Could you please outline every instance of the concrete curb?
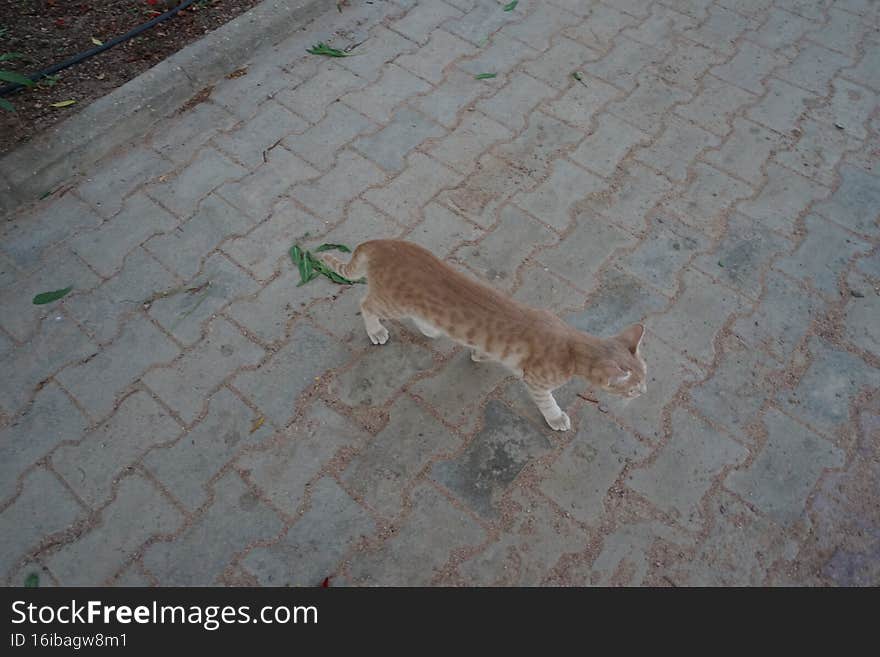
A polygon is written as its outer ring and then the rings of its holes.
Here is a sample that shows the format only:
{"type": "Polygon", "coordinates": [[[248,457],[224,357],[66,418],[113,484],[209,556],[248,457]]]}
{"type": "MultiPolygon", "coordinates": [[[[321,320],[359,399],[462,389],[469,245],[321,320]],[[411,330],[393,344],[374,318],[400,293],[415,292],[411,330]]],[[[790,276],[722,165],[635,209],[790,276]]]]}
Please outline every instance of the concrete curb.
{"type": "Polygon", "coordinates": [[[325,11],[336,8],[335,0],[267,0],[208,34],[107,95],[96,100],[81,112],[51,128],[0,159],[0,210],[6,219],[20,206],[35,201],[64,182],[80,174],[114,150],[143,136],[160,120],[173,112],[200,90],[241,64],[258,49],[276,44],[325,11]]]}

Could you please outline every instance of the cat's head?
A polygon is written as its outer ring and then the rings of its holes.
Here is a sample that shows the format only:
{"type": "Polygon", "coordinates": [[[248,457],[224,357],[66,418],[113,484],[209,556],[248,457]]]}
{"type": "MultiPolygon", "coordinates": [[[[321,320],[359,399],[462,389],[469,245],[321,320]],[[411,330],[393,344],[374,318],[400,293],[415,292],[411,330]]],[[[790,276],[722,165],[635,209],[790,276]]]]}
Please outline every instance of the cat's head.
{"type": "Polygon", "coordinates": [[[617,335],[605,340],[601,356],[592,366],[591,377],[592,382],[608,392],[630,398],[634,398],[646,392],[647,370],[646,364],[640,353],[640,347],[645,331],[643,324],[632,324],[617,335]]]}

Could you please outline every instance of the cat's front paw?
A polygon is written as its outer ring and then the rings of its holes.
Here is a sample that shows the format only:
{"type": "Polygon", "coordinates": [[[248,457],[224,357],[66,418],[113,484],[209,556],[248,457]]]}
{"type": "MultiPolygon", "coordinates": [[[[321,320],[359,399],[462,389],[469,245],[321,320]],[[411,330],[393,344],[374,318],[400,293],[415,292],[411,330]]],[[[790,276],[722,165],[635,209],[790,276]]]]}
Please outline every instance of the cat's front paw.
{"type": "Polygon", "coordinates": [[[569,417],[564,411],[560,415],[552,419],[547,419],[549,426],[556,431],[568,431],[571,427],[571,422],[569,417]]]}
{"type": "Polygon", "coordinates": [[[389,338],[389,332],[385,327],[381,327],[375,331],[367,334],[368,335],[373,345],[383,345],[387,342],[389,338]]]}

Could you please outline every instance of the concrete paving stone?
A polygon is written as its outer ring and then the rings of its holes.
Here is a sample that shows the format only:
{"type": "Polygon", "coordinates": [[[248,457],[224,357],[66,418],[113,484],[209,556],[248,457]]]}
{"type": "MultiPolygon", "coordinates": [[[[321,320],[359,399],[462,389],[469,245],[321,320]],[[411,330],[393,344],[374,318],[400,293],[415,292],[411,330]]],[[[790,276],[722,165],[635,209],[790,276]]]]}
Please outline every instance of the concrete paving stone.
{"type": "Polygon", "coordinates": [[[517,513],[507,522],[504,535],[474,557],[463,563],[457,570],[469,586],[539,586],[544,583],[562,557],[582,552],[588,541],[585,531],[566,516],[562,516],[547,500],[538,495],[515,488],[511,495],[512,502],[516,505],[517,513]]]}
{"type": "Polygon", "coordinates": [[[816,42],[829,49],[843,53],[850,56],[856,56],[858,52],[858,46],[866,32],[870,29],[859,17],[847,11],[832,7],[826,12],[829,19],[826,23],[811,30],[807,35],[810,40],[816,42]]]}
{"type": "MultiPolygon", "coordinates": [[[[635,151],[634,158],[662,172],[669,178],[677,182],[684,182],[691,164],[704,149],[718,146],[721,142],[715,135],[675,115],[669,115],[666,119],[665,130],[651,143],[643,146],[635,151]]],[[[611,133],[608,139],[613,139],[617,134],[611,133]]]]}
{"type": "Polygon", "coordinates": [[[147,588],[153,585],[136,562],[125,568],[124,570],[113,579],[111,585],[115,587],[132,588],[147,588]]]}
{"type": "Polygon", "coordinates": [[[510,290],[515,283],[516,268],[523,259],[539,245],[548,245],[554,243],[557,239],[554,233],[528,216],[518,208],[509,205],[502,209],[500,223],[477,244],[464,246],[454,253],[455,258],[477,272],[496,287],[510,290]]]}
{"type": "Polygon", "coordinates": [[[592,195],[588,201],[589,206],[617,224],[623,226],[636,233],[643,231],[646,224],[646,217],[651,210],[672,188],[671,183],[652,170],[638,163],[629,163],[622,168],[622,175],[605,192],[592,195]]]}
{"type": "Polygon", "coordinates": [[[363,286],[346,286],[337,288],[334,292],[333,297],[317,302],[305,310],[306,316],[316,324],[337,337],[342,342],[347,345],[355,345],[359,347],[368,347],[371,343],[365,331],[360,309],[360,301],[366,292],[363,286]]]}
{"type": "Polygon", "coordinates": [[[8,258],[0,253],[0,289],[7,287],[20,277],[20,272],[12,263],[8,258]]]}
{"type": "Polygon", "coordinates": [[[860,253],[867,253],[869,246],[838,227],[811,213],[805,219],[806,237],[791,254],[774,262],[775,268],[793,277],[810,283],[817,291],[831,298],[837,298],[839,294],[839,278],[846,268],[851,258],[860,253]]]}
{"type": "Polygon", "coordinates": [[[556,100],[545,103],[546,111],[552,115],[580,129],[585,133],[592,132],[594,116],[609,102],[622,95],[621,91],[609,84],[581,73],[582,80],[578,83],[573,85],[560,97],[556,100]]]}
{"type": "Polygon", "coordinates": [[[795,45],[808,30],[814,28],[816,23],[789,12],[771,6],[767,14],[768,18],[761,27],[753,32],[748,33],[747,37],[767,49],[776,50],[795,45]]]}
{"type": "Polygon", "coordinates": [[[844,73],[847,77],[871,88],[876,91],[880,91],[880,42],[875,38],[866,40],[864,47],[864,53],[855,66],[849,69],[844,73]]]}
{"type": "Polygon", "coordinates": [[[714,76],[759,95],[765,91],[763,81],[774,69],[787,63],[786,59],[776,52],[747,41],[743,41],[733,58],[724,64],[710,69],[714,76]]]}
{"type": "Polygon", "coordinates": [[[556,502],[563,511],[572,515],[577,521],[593,527],[597,526],[604,512],[604,501],[609,491],[627,465],[643,460],[648,454],[648,448],[629,432],[620,427],[603,414],[596,414],[594,407],[588,406],[581,409],[577,433],[554,462],[538,470],[541,479],[540,488],[543,493],[556,502]]]}
{"type": "Polygon", "coordinates": [[[793,391],[781,391],[777,396],[777,403],[781,409],[831,436],[841,425],[849,420],[851,402],[860,392],[877,388],[880,383],[880,371],[867,364],[855,355],[829,344],[818,337],[812,337],[807,344],[807,349],[812,355],[812,362],[793,391]]]}
{"type": "Polygon", "coordinates": [[[659,63],[664,57],[663,51],[650,45],[623,36],[616,38],[611,49],[608,53],[599,59],[585,65],[583,69],[591,75],[626,91],[631,91],[636,87],[639,74],[645,67],[659,63]]]}
{"type": "Polygon", "coordinates": [[[745,448],[712,428],[680,407],[672,412],[672,431],[669,441],[660,448],[656,458],[649,464],[631,472],[626,480],[626,485],[647,498],[656,506],[673,516],[682,527],[697,532],[704,524],[701,501],[716,479],[727,467],[741,464],[747,457],[748,453],[745,448]]]}
{"type": "Polygon", "coordinates": [[[739,201],[752,196],[754,192],[750,186],[709,165],[698,162],[692,167],[694,174],[688,187],[682,194],[663,203],[663,211],[670,212],[689,225],[702,230],[708,234],[717,237],[721,232],[723,215],[739,201]]]}
{"type": "Polygon", "coordinates": [[[633,15],[647,18],[638,25],[623,30],[623,35],[631,39],[656,47],[665,48],[684,30],[694,27],[696,22],[693,18],[684,13],[659,4],[654,4],[649,8],[637,0],[633,0],[634,4],[633,10],[618,4],[619,8],[633,15]],[[638,9],[638,13],[634,9],[638,9]]]}
{"type": "Polygon", "coordinates": [[[476,50],[473,45],[442,29],[437,29],[432,32],[429,40],[424,46],[413,52],[399,56],[394,62],[432,84],[438,84],[442,82],[446,69],[453,61],[473,54],[476,50]]]}
{"type": "Polygon", "coordinates": [[[725,233],[720,242],[711,253],[700,255],[694,262],[694,266],[718,280],[724,282],[754,300],[760,296],[762,275],[775,255],[790,251],[792,245],[789,241],[765,228],[760,222],[735,212],[729,217],[725,233]]]}
{"type": "Polygon", "coordinates": [[[428,139],[439,139],[446,134],[444,129],[420,113],[407,108],[403,108],[397,111],[389,124],[375,133],[357,138],[352,143],[352,147],[387,171],[397,173],[405,168],[407,155],[428,139]]]}
{"type": "Polygon", "coordinates": [[[236,460],[237,466],[245,472],[248,480],[261,490],[278,509],[294,517],[314,493],[314,488],[310,483],[341,450],[361,450],[371,439],[368,433],[320,402],[315,402],[308,407],[303,417],[283,431],[264,448],[249,451],[236,460]]]}
{"type": "Polygon", "coordinates": [[[501,124],[479,112],[468,112],[456,129],[440,140],[429,151],[430,155],[454,169],[463,173],[468,173],[473,170],[480,155],[489,149],[493,144],[510,139],[514,134],[501,124]]]}
{"type": "Polygon", "coordinates": [[[733,331],[736,336],[754,348],[765,349],[780,361],[787,362],[799,342],[806,333],[813,319],[820,315],[823,305],[812,295],[806,294],[799,286],[788,278],[774,271],[768,271],[765,280],[765,290],[756,311],[751,315],[738,319],[733,326],[733,331]]]}
{"type": "Polygon", "coordinates": [[[634,274],[670,296],[675,294],[679,286],[677,278],[678,272],[688,264],[696,254],[706,249],[709,244],[708,238],[702,233],[672,218],[655,216],[651,219],[648,231],[635,250],[621,257],[617,262],[620,267],[634,274]]]}
{"type": "Polygon", "coordinates": [[[257,112],[260,106],[281,92],[299,86],[306,78],[301,76],[299,71],[288,71],[278,65],[279,57],[274,57],[266,61],[249,63],[246,67],[246,75],[232,79],[224,79],[222,84],[215,87],[211,94],[211,101],[240,119],[247,120],[257,112]]]}
{"type": "Polygon", "coordinates": [[[554,162],[552,171],[547,179],[529,192],[521,192],[513,197],[512,201],[545,223],[560,231],[566,230],[571,224],[574,218],[574,210],[576,205],[591,195],[597,194],[607,188],[607,182],[584,170],[565,159],[559,159],[554,162]]]}
{"type": "Polygon", "coordinates": [[[11,415],[18,412],[51,376],[63,368],[94,356],[98,351],[98,347],[76,325],[70,318],[61,314],[44,319],[38,332],[24,345],[14,348],[0,360],[0,366],[5,374],[0,408],[11,415]]]}
{"type": "Polygon", "coordinates": [[[421,380],[410,386],[410,391],[437,411],[442,419],[449,424],[463,426],[464,430],[471,430],[481,418],[481,404],[488,394],[498,387],[501,382],[512,376],[510,371],[495,363],[474,363],[470,358],[469,350],[461,350],[435,374],[421,380]]]}
{"type": "MultiPolygon", "coordinates": [[[[601,267],[618,248],[624,247],[633,240],[630,235],[593,212],[588,211],[576,214],[574,231],[556,245],[540,252],[536,257],[540,262],[581,289],[588,290],[594,286],[593,279],[601,267]]],[[[482,248],[483,241],[477,248],[482,248]]]]}
{"type": "Polygon", "coordinates": [[[732,471],[725,480],[725,487],[737,494],[775,522],[785,525],[792,523],[804,513],[807,500],[825,468],[843,467],[845,459],[844,451],[771,407],[764,416],[764,422],[767,432],[767,442],[747,469],[732,471]]]}
{"type": "Polygon", "coordinates": [[[501,11],[497,3],[492,0],[474,0],[466,7],[460,7],[465,13],[460,17],[446,21],[443,26],[448,31],[479,47],[485,46],[488,39],[500,29],[509,23],[522,17],[516,13],[501,11]]]}
{"type": "Polygon", "coordinates": [[[331,391],[342,403],[351,406],[383,406],[413,377],[432,368],[434,363],[431,353],[428,349],[415,344],[395,341],[380,349],[370,350],[356,362],[354,366],[341,373],[332,384],[331,391]]]}
{"type": "Polygon", "coordinates": [[[293,154],[284,147],[279,145],[266,152],[266,161],[254,171],[241,179],[227,182],[220,186],[215,193],[239,210],[241,216],[239,222],[243,225],[248,221],[248,217],[257,222],[264,221],[272,212],[274,207],[283,199],[287,198],[289,190],[294,184],[316,178],[320,173],[298,156],[293,154]]]}
{"type": "Polygon", "coordinates": [[[690,98],[690,94],[668,84],[659,78],[649,74],[642,73],[637,78],[636,82],[637,86],[625,99],[614,102],[608,105],[608,110],[612,113],[642,130],[655,136],[660,133],[660,120],[675,104],[684,102],[690,98]]]}
{"type": "Polygon", "coordinates": [[[73,194],[65,194],[54,203],[45,207],[41,206],[32,213],[27,213],[21,217],[10,217],[0,229],[0,251],[19,269],[29,272],[39,267],[55,245],[66,241],[80,231],[99,227],[102,218],[73,194]]]}
{"type": "Polygon", "coordinates": [[[361,78],[373,81],[377,79],[388,62],[396,59],[398,64],[411,53],[417,55],[424,51],[425,47],[419,48],[416,43],[381,25],[377,25],[370,31],[368,41],[364,44],[369,46],[353,53],[357,56],[340,58],[337,63],[361,78]]]}
{"type": "Polygon", "coordinates": [[[122,266],[125,256],[138,246],[154,235],[172,231],[178,225],[178,220],[146,196],[139,193],[126,201],[124,209],[117,215],[95,230],[81,233],[70,241],[70,248],[103,277],[110,277],[122,266]],[[145,216],[151,219],[147,222],[143,221],[145,216]]]}
{"type": "Polygon", "coordinates": [[[258,291],[259,285],[240,268],[222,254],[217,254],[208,258],[199,275],[186,283],[183,287],[153,302],[148,312],[151,317],[180,342],[186,346],[192,346],[201,339],[205,323],[236,299],[254,294],[258,291]]]}
{"type": "Polygon", "coordinates": [[[292,196],[324,221],[335,222],[341,220],[346,204],[359,195],[367,188],[385,182],[386,176],[377,166],[357,153],[346,148],[338,154],[336,167],[313,182],[296,184],[292,191],[292,196]]]}
{"type": "Polygon", "coordinates": [[[708,75],[704,80],[703,89],[687,103],[681,104],[674,108],[675,113],[705,129],[719,136],[725,136],[730,130],[729,120],[742,108],[758,99],[753,94],[708,75]]]}
{"type": "Polygon", "coordinates": [[[607,51],[611,46],[614,39],[623,29],[638,24],[637,20],[609,5],[601,3],[595,3],[588,7],[579,2],[581,9],[589,11],[585,20],[578,24],[567,28],[562,31],[564,35],[581,42],[586,46],[601,52],[607,51]]]}
{"type": "Polygon", "coordinates": [[[817,120],[833,125],[841,125],[847,134],[857,139],[867,139],[870,135],[864,126],[870,122],[872,113],[878,105],[878,95],[867,88],[841,78],[835,78],[831,84],[833,91],[830,103],[825,104],[810,111],[809,115],[817,120]]]}
{"type": "Polygon", "coordinates": [[[525,268],[520,275],[522,283],[513,296],[517,300],[538,308],[543,308],[556,313],[581,307],[585,298],[584,293],[574,288],[567,282],[550,271],[549,267],[545,267],[538,263],[525,268]]]}
{"type": "Polygon", "coordinates": [[[551,87],[527,74],[517,72],[510,75],[507,84],[490,97],[479,101],[476,106],[479,110],[515,131],[519,131],[524,127],[531,111],[540,103],[558,94],[558,90],[551,87]]]}
{"type": "Polygon", "coordinates": [[[557,35],[552,46],[540,56],[523,64],[522,69],[531,76],[557,89],[563,89],[568,87],[572,79],[572,72],[582,70],[585,63],[596,59],[600,56],[598,52],[571,39],[557,35]]]}
{"type": "Polygon", "coordinates": [[[407,38],[421,45],[427,43],[432,32],[441,24],[452,18],[462,17],[462,12],[446,3],[440,1],[423,4],[417,4],[402,18],[391,23],[389,27],[407,38]]]}
{"type": "Polygon", "coordinates": [[[805,120],[801,122],[802,133],[799,139],[790,149],[777,153],[774,157],[780,164],[809,177],[826,186],[833,186],[836,180],[836,168],[844,153],[852,148],[854,141],[836,127],[810,120],[805,120]]]}
{"type": "Polygon", "coordinates": [[[770,156],[787,144],[788,140],[754,122],[736,117],[733,122],[733,129],[719,149],[706,153],[705,161],[734,175],[758,187],[763,180],[763,165],[770,156]]]}
{"type": "Polygon", "coordinates": [[[337,151],[359,135],[376,130],[378,126],[360,113],[343,103],[334,103],[327,110],[326,116],[319,122],[304,132],[287,137],[282,143],[288,149],[321,171],[331,169],[335,163],[337,151]]]}
{"type": "Polygon", "coordinates": [[[401,492],[433,458],[458,446],[460,439],[446,429],[410,398],[403,396],[392,405],[388,424],[350,463],[341,476],[342,483],[355,499],[363,502],[382,516],[389,519],[397,516],[405,508],[401,492]]]}
{"type": "MultiPolygon", "coordinates": [[[[546,421],[521,380],[514,378],[510,378],[507,383],[500,388],[500,399],[507,405],[519,416],[528,420],[535,426],[547,433],[551,431],[546,421]]],[[[568,413],[572,409],[578,397],[585,389],[585,382],[578,378],[573,378],[570,382],[553,391],[553,395],[561,409],[568,413]]]]}
{"type": "Polygon", "coordinates": [[[119,332],[122,322],[128,317],[142,309],[144,303],[156,293],[171,289],[180,281],[142,248],[137,248],[126,257],[123,268],[114,276],[102,284],[90,294],[74,296],[64,302],[65,311],[99,344],[105,345],[111,342],[119,332]]]}
{"type": "Polygon", "coordinates": [[[610,177],[617,171],[620,164],[630,150],[639,145],[648,141],[649,135],[622,121],[611,114],[603,113],[597,117],[596,129],[589,134],[569,156],[572,160],[603,177],[610,177]]]}
{"type": "Polygon", "coordinates": [[[740,296],[690,268],[682,273],[683,291],[675,303],[661,315],[651,318],[647,325],[662,339],[688,356],[704,363],[712,362],[715,336],[731,315],[743,311],[746,304],[740,296]]]}
{"type": "Polygon", "coordinates": [[[773,4],[773,0],[719,0],[718,4],[723,7],[736,11],[746,16],[760,20],[761,21],[773,4]]]}
{"type": "Polygon", "coordinates": [[[745,31],[757,27],[757,21],[720,6],[710,6],[708,10],[708,19],[700,22],[697,26],[683,30],[682,34],[686,38],[726,54],[732,54],[737,51],[737,40],[745,31]]]}
{"type": "MultiPolygon", "coordinates": [[[[319,237],[308,236],[303,243],[304,248],[313,249],[323,243],[344,244],[353,249],[359,244],[374,239],[393,239],[399,237],[405,230],[402,226],[381,212],[372,205],[360,200],[354,200],[347,209],[346,220],[327,233],[319,237]]],[[[343,259],[347,259],[349,255],[342,255],[343,259]]]]}
{"type": "Polygon", "coordinates": [[[214,496],[210,505],[186,530],[172,540],[153,543],[144,551],[143,564],[165,586],[194,586],[215,583],[233,558],[255,542],[271,539],[282,530],[281,518],[247,488],[236,473],[229,472],[216,482],[213,489],[214,496]]]}
{"type": "MultiPolygon", "coordinates": [[[[652,289],[636,277],[615,268],[610,268],[601,277],[597,288],[583,311],[567,316],[566,321],[578,329],[596,335],[609,336],[615,334],[630,324],[644,320],[648,314],[658,312],[669,305],[669,300],[652,289]]],[[[592,282],[588,278],[582,285],[592,282]]]]}
{"type": "Polygon", "coordinates": [[[456,507],[430,485],[422,484],[412,492],[413,506],[409,513],[391,537],[378,547],[354,555],[349,566],[350,576],[354,583],[374,586],[389,585],[425,586],[434,579],[456,550],[472,548],[485,542],[488,533],[465,512],[456,507]]]}
{"type": "Polygon", "coordinates": [[[19,476],[29,467],[46,456],[54,447],[66,441],[78,440],[83,434],[88,424],[87,420],[57,384],[49,381],[35,396],[32,402],[0,431],[0,502],[7,502],[15,493],[19,476]]]}
{"type": "Polygon", "coordinates": [[[850,289],[862,293],[861,297],[852,297],[847,304],[845,322],[847,339],[858,347],[876,356],[880,356],[880,322],[876,321],[880,314],[880,294],[877,287],[873,286],[870,281],[855,271],[850,276],[848,282],[850,289]]]}
{"type": "Polygon", "coordinates": [[[534,111],[529,115],[525,129],[514,139],[502,143],[493,148],[493,152],[523,169],[531,176],[537,179],[550,172],[551,163],[583,138],[583,134],[579,131],[541,111],[534,111]]]}
{"type": "Polygon", "coordinates": [[[299,323],[294,327],[288,344],[273,355],[267,362],[257,369],[239,373],[233,380],[233,386],[257,405],[276,426],[283,427],[287,425],[299,396],[316,382],[327,370],[343,365],[351,357],[348,349],[338,342],[304,323],[299,323]]]}
{"type": "Polygon", "coordinates": [[[831,190],[771,161],[765,166],[766,182],[755,199],[739,201],[736,207],[738,211],[753,218],[766,227],[792,236],[796,219],[813,202],[827,197],[831,190]]]}
{"type": "MultiPolygon", "coordinates": [[[[718,52],[699,44],[678,37],[672,44],[668,53],[663,61],[647,70],[674,87],[683,90],[692,96],[699,93],[704,86],[723,83],[710,75],[705,75],[710,68],[725,61],[726,57],[718,52]]],[[[745,93],[731,85],[730,95],[734,95],[738,92],[745,93]]]]}
{"type": "Polygon", "coordinates": [[[490,400],[483,412],[483,426],[463,452],[453,459],[436,461],[431,470],[431,477],[451,491],[472,509],[485,518],[496,518],[499,514],[498,505],[519,474],[529,463],[551,451],[551,443],[547,436],[530,423],[521,418],[498,400],[490,400]]]}
{"type": "Polygon", "coordinates": [[[431,90],[431,85],[403,68],[392,63],[385,66],[378,81],[363,89],[347,94],[341,98],[342,102],[350,106],[379,124],[387,123],[391,118],[397,107],[407,100],[424,94],[431,90]]]}
{"type": "Polygon", "coordinates": [[[330,221],[319,219],[301,210],[289,201],[280,205],[267,220],[260,224],[247,235],[230,239],[222,245],[222,251],[250,272],[259,280],[268,280],[278,271],[290,271],[293,267],[289,254],[290,247],[301,242],[311,234],[324,234],[330,226],[330,221]]]}
{"type": "Polygon", "coordinates": [[[364,537],[376,533],[376,525],[363,508],[357,505],[333,479],[324,476],[312,488],[309,509],[286,534],[280,541],[269,546],[255,548],[242,560],[243,566],[250,573],[264,586],[316,586],[335,573],[339,563],[352,546],[364,537]]]}
{"type": "Polygon", "coordinates": [[[215,137],[213,141],[218,147],[251,170],[257,167],[264,162],[264,154],[281,140],[290,135],[303,132],[310,126],[307,122],[276,101],[269,101],[260,107],[256,115],[233,130],[215,137]]]}
{"type": "Polygon", "coordinates": [[[100,519],[95,526],[72,542],[64,545],[45,559],[46,565],[63,586],[82,586],[105,582],[124,566],[140,549],[149,538],[158,534],[168,534],[178,529],[183,521],[181,514],[161,492],[138,473],[121,480],[112,502],[101,511],[100,519]]]}
{"type": "Polygon", "coordinates": [[[446,257],[461,244],[477,239],[482,235],[482,231],[445,207],[434,202],[430,202],[424,209],[424,220],[418,224],[406,235],[406,239],[423,246],[439,257],[446,257]]]}
{"type": "MultiPolygon", "coordinates": [[[[141,462],[189,511],[195,511],[209,499],[209,482],[242,449],[253,447],[267,440],[273,433],[271,426],[264,423],[255,429],[259,417],[237,397],[226,388],[221,388],[209,401],[207,416],[192,429],[172,444],[160,445],[148,451],[141,462]]],[[[163,441],[153,440],[154,445],[163,441]]]]}
{"type": "Polygon", "coordinates": [[[461,181],[457,187],[439,194],[438,201],[447,205],[483,228],[488,228],[496,222],[498,209],[519,190],[534,185],[534,181],[523,167],[492,155],[484,155],[477,163],[475,171],[461,181]]]}
{"type": "Polygon", "coordinates": [[[179,348],[146,318],[136,317],[127,322],[116,340],[93,357],[61,371],[56,378],[79,402],[92,419],[104,418],[113,408],[115,400],[151,366],[170,362],[179,354],[179,348]]]}
{"type": "Polygon", "coordinates": [[[94,207],[105,217],[110,217],[122,209],[126,197],[141,185],[171,170],[175,165],[147,148],[136,148],[108,160],[77,187],[77,194],[94,207]]]}
{"type": "Polygon", "coordinates": [[[857,233],[876,236],[880,230],[878,223],[880,216],[880,178],[847,164],[839,166],[840,185],[830,198],[814,206],[816,212],[857,233]]]}
{"type": "Polygon", "coordinates": [[[205,336],[197,345],[172,364],[152,370],[143,376],[143,382],[171,408],[177,412],[186,424],[191,424],[201,413],[208,395],[239,367],[257,365],[265,353],[263,349],[251,342],[226,320],[221,318],[213,321],[207,328],[205,336]]]}
{"type": "Polygon", "coordinates": [[[232,128],[241,119],[214,102],[205,102],[197,105],[180,116],[165,121],[152,133],[149,142],[153,149],[166,158],[179,165],[189,161],[193,155],[213,137],[232,128]]]}
{"type": "Polygon", "coordinates": [[[819,98],[813,93],[778,79],[772,78],[766,83],[767,93],[765,97],[750,107],[747,112],[749,119],[766,126],[784,135],[795,135],[800,120],[813,104],[819,102],[819,98]]]}
{"type": "Polygon", "coordinates": [[[181,218],[188,218],[197,208],[198,202],[211,191],[230,180],[239,180],[247,174],[247,170],[213,148],[207,147],[202,149],[191,163],[179,173],[168,177],[165,181],[153,183],[145,187],[145,191],[154,199],[158,200],[181,218]]]}
{"type": "Polygon", "coordinates": [[[502,32],[493,36],[490,44],[481,46],[477,52],[476,56],[459,61],[456,65],[457,68],[473,76],[483,73],[496,73],[500,76],[509,74],[526,62],[537,58],[540,53],[519,40],[512,38],[502,32]]]}
{"type": "Polygon", "coordinates": [[[368,190],[364,195],[365,199],[403,225],[409,226],[423,219],[422,208],[441,190],[453,187],[461,181],[463,176],[453,171],[431,158],[420,153],[413,153],[408,159],[402,172],[384,187],[368,190]]]}
{"type": "Polygon", "coordinates": [[[778,69],[775,73],[777,77],[822,96],[826,95],[829,91],[829,83],[841,69],[852,66],[854,62],[849,57],[822,47],[816,44],[809,43],[799,49],[797,57],[788,65],[778,69]]]}
{"type": "MultiPolygon", "coordinates": [[[[482,96],[490,93],[491,87],[483,81],[475,79],[474,75],[468,74],[458,70],[452,70],[440,85],[434,87],[431,92],[414,100],[410,104],[423,115],[422,121],[427,117],[448,129],[453,129],[458,124],[460,113],[482,96]]],[[[407,110],[406,117],[419,115],[407,110]]],[[[427,135],[437,139],[442,133],[438,135],[427,135]]],[[[497,87],[497,82],[493,80],[488,81],[494,83],[497,87]]]]}
{"type": "Polygon", "coordinates": [[[182,429],[165,410],[144,391],[139,391],[124,400],[111,418],[89,433],[77,444],[61,446],[53,453],[51,463],[56,472],[67,481],[70,486],[82,500],[92,508],[98,508],[112,496],[114,481],[153,446],[170,441],[180,435],[182,429]]]}
{"type": "Polygon", "coordinates": [[[254,226],[253,222],[245,215],[213,193],[202,201],[194,216],[176,228],[158,236],[148,239],[144,244],[147,251],[170,270],[184,280],[189,280],[200,271],[207,256],[225,240],[232,236],[245,234],[254,226]]]}
{"type": "Polygon", "coordinates": [[[0,523],[5,529],[0,536],[0,573],[5,579],[19,562],[31,550],[35,548],[48,536],[68,528],[76,521],[86,516],[86,511],[64,487],[53,474],[41,466],[27,474],[23,479],[21,494],[0,513],[0,523]]]}
{"type": "Polygon", "coordinates": [[[880,251],[875,250],[873,255],[863,257],[857,260],[857,270],[875,281],[880,281],[880,251]]]}
{"type": "Polygon", "coordinates": [[[355,75],[335,62],[322,63],[316,74],[297,86],[279,91],[273,98],[312,124],[318,123],[325,117],[328,107],[342,98],[345,94],[365,87],[368,81],[355,75]]]}
{"type": "Polygon", "coordinates": [[[723,339],[721,346],[721,357],[710,377],[691,389],[690,396],[694,407],[701,415],[735,435],[743,435],[746,425],[753,421],[766,400],[773,395],[773,384],[770,377],[780,365],[768,360],[763,352],[755,349],[735,337],[723,339]]]}
{"type": "Polygon", "coordinates": [[[518,40],[539,51],[547,51],[551,46],[553,37],[563,29],[581,23],[581,18],[563,9],[547,4],[529,14],[525,19],[514,22],[504,27],[502,33],[518,40]]]}

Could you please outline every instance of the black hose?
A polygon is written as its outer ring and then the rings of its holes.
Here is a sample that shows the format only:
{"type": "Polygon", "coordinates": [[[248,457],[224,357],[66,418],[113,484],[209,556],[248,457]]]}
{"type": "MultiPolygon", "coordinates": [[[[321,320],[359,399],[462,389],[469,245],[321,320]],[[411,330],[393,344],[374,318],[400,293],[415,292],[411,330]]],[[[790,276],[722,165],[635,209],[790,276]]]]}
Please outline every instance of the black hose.
{"type": "MultiPolygon", "coordinates": [[[[194,0],[183,0],[181,4],[120,36],[114,38],[101,45],[78,54],[65,61],[54,65],[46,69],[27,76],[34,82],[74,65],[132,38],[162,22],[170,18],[196,1],[194,0]]],[[[27,86],[14,83],[0,87],[0,96],[4,96],[22,89],[27,86]]]]}

